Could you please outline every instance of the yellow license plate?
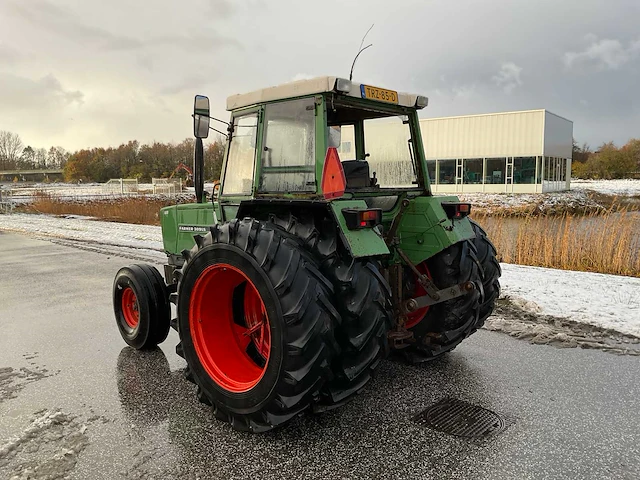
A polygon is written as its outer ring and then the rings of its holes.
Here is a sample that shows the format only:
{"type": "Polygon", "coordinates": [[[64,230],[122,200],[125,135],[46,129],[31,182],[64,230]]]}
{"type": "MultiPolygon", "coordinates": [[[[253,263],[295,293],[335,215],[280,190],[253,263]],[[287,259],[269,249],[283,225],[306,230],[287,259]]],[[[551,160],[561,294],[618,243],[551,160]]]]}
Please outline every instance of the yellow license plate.
{"type": "Polygon", "coordinates": [[[361,94],[362,98],[372,99],[391,103],[398,104],[398,93],[395,91],[380,88],[366,85],[361,85],[361,94]]]}

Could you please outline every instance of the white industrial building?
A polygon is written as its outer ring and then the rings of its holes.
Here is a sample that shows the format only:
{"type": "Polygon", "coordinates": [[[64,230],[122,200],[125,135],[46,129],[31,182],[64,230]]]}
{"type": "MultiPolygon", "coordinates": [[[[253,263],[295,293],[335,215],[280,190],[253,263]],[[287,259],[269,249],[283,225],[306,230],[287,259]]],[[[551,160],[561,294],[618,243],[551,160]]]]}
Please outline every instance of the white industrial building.
{"type": "Polygon", "coordinates": [[[490,192],[497,193],[530,193],[566,190],[570,188],[570,181],[573,134],[573,122],[545,110],[537,110],[426,119],[420,121],[429,173],[434,193],[490,192]]]}

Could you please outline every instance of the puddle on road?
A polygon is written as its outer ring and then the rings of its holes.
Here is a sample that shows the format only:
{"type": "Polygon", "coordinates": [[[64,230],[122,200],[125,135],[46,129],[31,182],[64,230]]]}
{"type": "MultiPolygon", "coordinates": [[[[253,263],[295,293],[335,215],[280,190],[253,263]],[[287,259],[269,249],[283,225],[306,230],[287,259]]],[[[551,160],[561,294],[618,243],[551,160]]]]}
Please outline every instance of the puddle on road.
{"type": "Polygon", "coordinates": [[[513,337],[529,341],[530,343],[550,345],[562,348],[573,348],[596,349],[622,355],[640,356],[640,338],[620,333],[613,330],[587,324],[572,321],[564,318],[530,312],[508,297],[504,297],[497,301],[494,313],[485,323],[484,329],[505,333],[513,337]]]}

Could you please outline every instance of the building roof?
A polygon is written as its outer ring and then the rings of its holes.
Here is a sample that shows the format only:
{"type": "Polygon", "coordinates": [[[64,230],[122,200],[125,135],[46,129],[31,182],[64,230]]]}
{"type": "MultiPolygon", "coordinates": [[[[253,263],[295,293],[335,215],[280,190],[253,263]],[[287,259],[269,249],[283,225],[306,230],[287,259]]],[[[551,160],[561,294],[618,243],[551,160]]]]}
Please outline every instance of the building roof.
{"type": "MultiPolygon", "coordinates": [[[[322,93],[336,91],[336,81],[340,80],[341,87],[341,93],[352,97],[363,98],[362,92],[363,84],[332,76],[324,76],[310,79],[295,81],[243,94],[238,94],[228,97],[227,102],[227,110],[231,111],[237,109],[266,102],[322,93]],[[349,89],[348,93],[342,91],[349,89]],[[344,87],[351,85],[348,89],[344,87]]],[[[397,92],[399,105],[411,107],[415,106],[418,95],[406,93],[397,92]]]]}
{"type": "Polygon", "coordinates": [[[533,112],[545,112],[567,121],[573,123],[573,121],[549,111],[550,110],[544,109],[533,109],[531,110],[524,110],[514,111],[498,112],[478,114],[462,115],[452,116],[448,117],[444,117],[422,118],[421,121],[434,121],[447,119],[466,118],[478,117],[495,116],[507,115],[516,114],[525,114],[533,112]]]}

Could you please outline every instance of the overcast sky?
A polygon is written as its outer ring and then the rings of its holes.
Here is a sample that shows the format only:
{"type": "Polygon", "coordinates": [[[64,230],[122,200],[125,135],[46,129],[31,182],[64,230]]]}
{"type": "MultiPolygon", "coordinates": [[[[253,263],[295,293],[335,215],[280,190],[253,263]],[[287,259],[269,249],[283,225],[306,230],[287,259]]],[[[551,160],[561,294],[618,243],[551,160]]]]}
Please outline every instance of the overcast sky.
{"type": "Polygon", "coordinates": [[[213,113],[226,118],[225,97],[307,76],[330,75],[346,76],[363,34],[375,22],[366,42],[374,45],[359,57],[353,80],[430,96],[430,105],[421,116],[432,117],[511,110],[544,108],[574,121],[574,137],[595,147],[608,139],[623,145],[630,137],[640,137],[640,0],[377,0],[308,2],[299,0],[106,0],[0,0],[0,129],[19,133],[24,143],[37,147],[62,146],[70,150],[90,146],[116,146],[133,138],[142,141],[179,141],[191,135],[191,112],[194,93],[209,95],[213,113]]]}

